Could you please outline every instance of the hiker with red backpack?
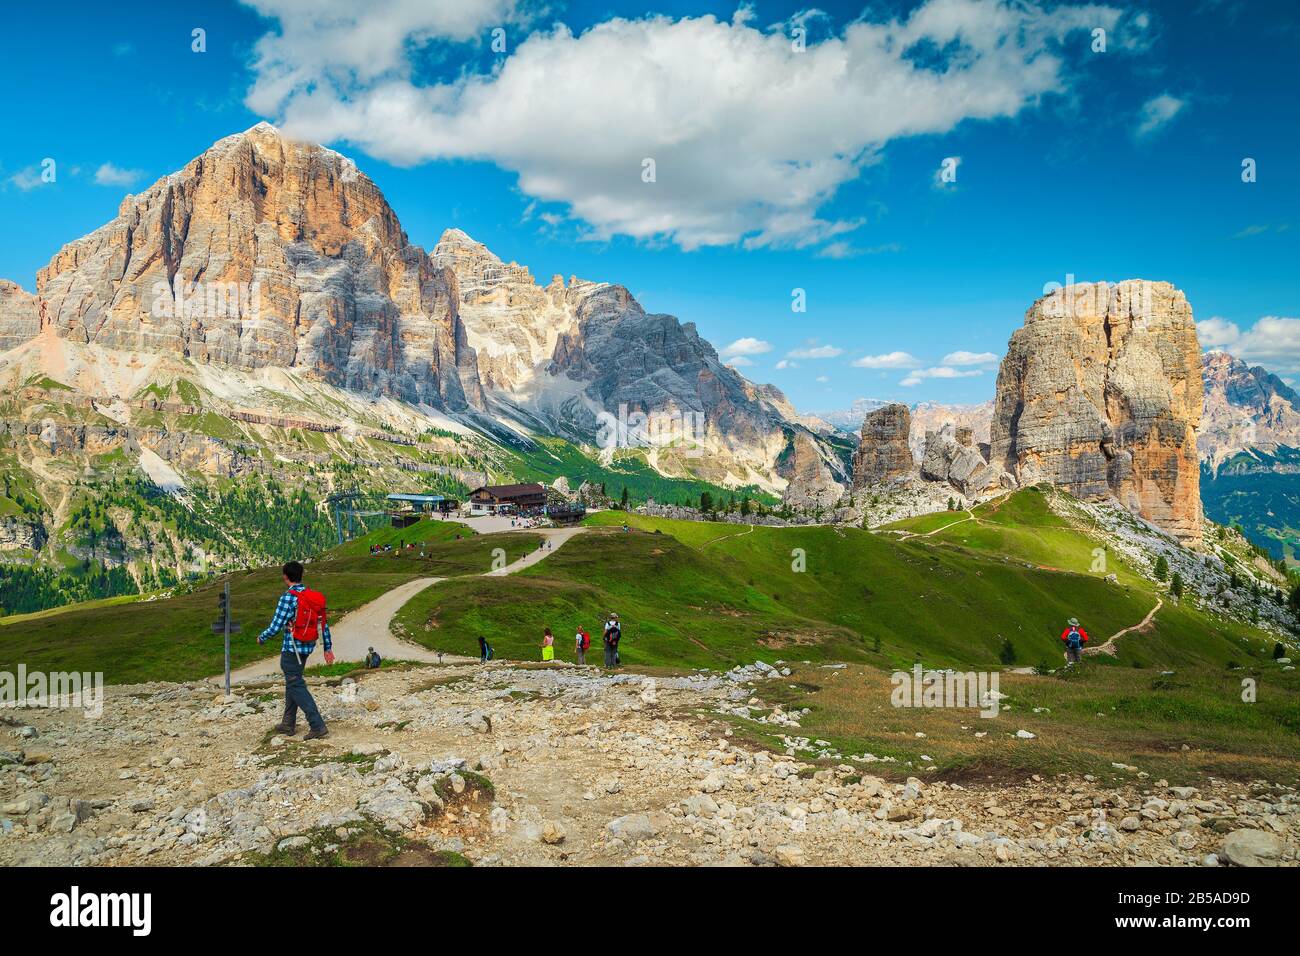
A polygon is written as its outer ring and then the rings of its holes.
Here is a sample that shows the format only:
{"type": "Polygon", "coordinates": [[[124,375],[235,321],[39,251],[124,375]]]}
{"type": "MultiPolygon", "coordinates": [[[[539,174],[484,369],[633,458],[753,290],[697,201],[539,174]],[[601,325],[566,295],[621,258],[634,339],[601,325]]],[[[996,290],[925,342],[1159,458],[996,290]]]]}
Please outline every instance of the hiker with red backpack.
{"type": "Polygon", "coordinates": [[[585,654],[590,645],[590,635],[580,627],[577,630],[575,640],[575,650],[578,665],[585,665],[585,654]]]}
{"type": "Polygon", "coordinates": [[[1067,664],[1080,663],[1082,646],[1088,642],[1089,638],[1086,630],[1082,628],[1076,618],[1070,618],[1065,629],[1061,635],[1061,639],[1066,646],[1067,664]]]}
{"type": "Polygon", "coordinates": [[[328,730],[303,677],[306,662],[316,644],[318,637],[323,637],[325,664],[333,664],[332,639],[327,620],[326,601],[323,594],[305,587],[302,583],[304,569],[302,563],[292,560],[283,566],[282,573],[287,590],[279,599],[271,624],[257,638],[259,645],[283,630],[281,669],[285,678],[285,707],[282,722],[273,729],[285,735],[295,734],[297,713],[301,708],[307,720],[310,729],[303,740],[319,739],[328,736],[328,730]]]}

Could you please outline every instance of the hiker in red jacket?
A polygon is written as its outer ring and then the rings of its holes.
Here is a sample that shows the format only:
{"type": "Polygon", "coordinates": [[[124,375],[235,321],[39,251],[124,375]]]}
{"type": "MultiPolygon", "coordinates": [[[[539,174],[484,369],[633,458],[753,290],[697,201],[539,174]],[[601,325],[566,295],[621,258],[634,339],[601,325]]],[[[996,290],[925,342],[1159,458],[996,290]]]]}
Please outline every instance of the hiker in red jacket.
{"type": "Polygon", "coordinates": [[[1070,618],[1061,635],[1061,639],[1066,646],[1066,654],[1068,663],[1078,663],[1081,658],[1082,646],[1087,643],[1089,639],[1086,630],[1082,628],[1076,618],[1070,618]]]}
{"type": "Polygon", "coordinates": [[[282,571],[287,590],[279,599],[272,622],[258,637],[259,644],[283,630],[281,669],[285,678],[285,707],[282,721],[273,729],[283,734],[295,734],[297,711],[302,710],[309,724],[309,731],[304,740],[320,739],[329,735],[326,725],[306,684],[303,675],[307,659],[315,647],[318,636],[323,638],[325,663],[333,664],[332,639],[327,620],[325,596],[319,592],[306,588],[302,583],[304,569],[302,563],[291,561],[284,565],[282,571]]]}

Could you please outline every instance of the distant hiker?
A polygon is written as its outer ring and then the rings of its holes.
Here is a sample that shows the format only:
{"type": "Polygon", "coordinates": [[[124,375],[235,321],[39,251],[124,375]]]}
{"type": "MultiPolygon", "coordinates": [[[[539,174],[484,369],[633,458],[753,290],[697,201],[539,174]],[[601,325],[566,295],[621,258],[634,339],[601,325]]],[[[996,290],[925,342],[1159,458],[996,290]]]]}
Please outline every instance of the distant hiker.
{"type": "Polygon", "coordinates": [[[493,650],[486,640],[484,636],[479,635],[478,640],[480,651],[480,659],[481,663],[485,663],[492,659],[493,655],[493,650]]]}
{"type": "Polygon", "coordinates": [[[369,647],[365,662],[366,669],[378,669],[381,665],[381,660],[380,656],[373,647],[369,647]]]}
{"type": "Polygon", "coordinates": [[[1066,654],[1068,663],[1078,663],[1081,658],[1082,646],[1088,642],[1089,638],[1086,630],[1082,628],[1076,618],[1070,618],[1060,638],[1066,646],[1066,654]]]}
{"type": "Polygon", "coordinates": [[[621,639],[621,628],[619,624],[617,614],[611,613],[610,617],[605,625],[603,635],[605,667],[610,669],[618,666],[621,662],[618,651],[618,646],[621,639]]]}
{"type": "Polygon", "coordinates": [[[301,709],[310,725],[304,740],[328,737],[328,730],[303,677],[306,661],[312,652],[319,636],[323,636],[325,664],[333,664],[332,639],[327,619],[326,600],[323,594],[305,587],[302,583],[304,566],[295,560],[283,565],[282,574],[287,590],[279,599],[271,624],[257,638],[259,645],[282,630],[281,669],[285,678],[285,707],[282,721],[274,729],[282,734],[291,735],[295,733],[297,711],[301,709]]]}
{"type": "Polygon", "coordinates": [[[580,627],[576,631],[575,642],[576,657],[578,665],[585,665],[585,654],[590,645],[590,635],[580,627]]]}
{"type": "Polygon", "coordinates": [[[549,662],[554,660],[554,638],[551,630],[548,626],[544,631],[541,646],[541,658],[543,662],[549,662]]]}

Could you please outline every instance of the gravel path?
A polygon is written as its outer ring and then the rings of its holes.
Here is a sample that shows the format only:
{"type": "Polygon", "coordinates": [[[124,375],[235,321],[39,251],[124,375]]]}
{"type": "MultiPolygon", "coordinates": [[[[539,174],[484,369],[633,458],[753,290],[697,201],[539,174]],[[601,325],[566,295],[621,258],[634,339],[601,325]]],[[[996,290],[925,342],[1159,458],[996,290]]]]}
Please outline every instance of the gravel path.
{"type": "MultiPolygon", "coordinates": [[[[390,623],[394,615],[415,595],[443,580],[439,578],[421,578],[403,584],[341,618],[331,629],[334,655],[340,661],[362,661],[373,646],[383,658],[435,662],[465,659],[449,655],[441,655],[422,646],[401,640],[391,633],[390,623]]],[[[578,527],[555,529],[530,529],[530,533],[538,534],[545,538],[550,547],[534,549],[522,558],[500,569],[488,572],[482,576],[495,577],[513,574],[546,559],[571,538],[585,530],[578,527]]],[[[232,672],[232,683],[263,679],[279,674],[279,659],[277,655],[251,664],[232,672]]],[[[323,663],[323,656],[313,655],[313,663],[323,663]]],[[[516,530],[507,525],[492,532],[516,530]]],[[[212,681],[224,681],[224,675],[217,675],[212,681]]]]}

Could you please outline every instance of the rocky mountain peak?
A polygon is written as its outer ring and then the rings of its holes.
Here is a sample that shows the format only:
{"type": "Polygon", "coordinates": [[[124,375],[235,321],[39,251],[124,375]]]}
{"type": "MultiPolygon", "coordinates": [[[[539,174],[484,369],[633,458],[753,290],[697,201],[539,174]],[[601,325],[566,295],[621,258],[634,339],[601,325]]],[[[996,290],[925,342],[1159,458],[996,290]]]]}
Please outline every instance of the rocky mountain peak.
{"type": "Polygon", "coordinates": [[[723,364],[693,323],[646,311],[623,285],[572,278],[539,284],[527,267],[501,258],[461,229],[447,229],[430,254],[410,243],[382,192],[347,157],[318,145],[296,141],[265,122],[218,141],[182,168],[123,200],[114,220],[60,250],[39,274],[35,296],[14,287],[0,287],[0,344],[9,348],[31,339],[46,325],[60,338],[114,353],[163,355],[191,362],[248,369],[293,368],[338,387],[432,406],[473,418],[482,410],[525,428],[594,444],[602,417],[642,413],[670,426],[685,444],[655,451],[656,468],[733,485],[783,486],[774,468],[799,417],[775,387],[754,385],[723,364]]]}
{"type": "Polygon", "coordinates": [[[459,410],[483,404],[476,364],[458,317],[451,275],[436,267],[423,250],[411,245],[381,191],[345,157],[324,147],[290,140],[268,123],[222,139],[179,170],[124,200],[114,221],[61,249],[38,275],[37,292],[47,321],[61,337],[111,349],[172,354],[195,361],[251,368],[295,366],[336,385],[459,410]]]}
{"type": "Polygon", "coordinates": [[[912,422],[909,407],[900,403],[891,403],[867,412],[862,422],[859,445],[853,457],[852,486],[854,491],[870,486],[882,484],[910,475],[913,470],[913,458],[909,443],[912,422]]]}
{"type": "Polygon", "coordinates": [[[1217,349],[1203,355],[1205,391],[1204,413],[1198,440],[1199,453],[1214,467],[1241,451],[1254,448],[1271,454],[1281,447],[1300,448],[1300,396],[1273,373],[1259,366],[1250,367],[1246,362],[1217,349]]]}
{"type": "Polygon", "coordinates": [[[1183,293],[1168,283],[1130,280],[1118,283],[1084,283],[1063,287],[1037,300],[1026,313],[1024,326],[1013,334],[999,372],[991,431],[991,463],[1012,473],[1023,485],[1047,480],[1084,499],[1113,498],[1186,543],[1199,544],[1202,532],[1196,430],[1201,421],[1203,391],[1201,360],[1192,312],[1183,293]]]}

